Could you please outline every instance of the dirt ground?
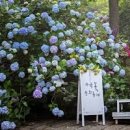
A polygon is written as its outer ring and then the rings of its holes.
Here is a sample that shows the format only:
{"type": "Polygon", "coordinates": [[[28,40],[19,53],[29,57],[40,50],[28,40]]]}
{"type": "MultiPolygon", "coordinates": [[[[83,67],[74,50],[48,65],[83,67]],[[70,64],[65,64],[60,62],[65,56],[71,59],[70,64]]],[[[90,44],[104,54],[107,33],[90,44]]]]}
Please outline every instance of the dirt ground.
{"type": "Polygon", "coordinates": [[[130,120],[128,120],[125,122],[120,121],[118,125],[113,124],[115,123],[114,121],[108,122],[107,121],[105,126],[104,126],[100,123],[102,122],[97,123],[94,121],[86,121],[85,123],[85,127],[82,127],[81,124],[77,125],[75,120],[49,120],[47,121],[36,122],[30,123],[29,124],[18,129],[16,130],[130,130],[130,120]]]}

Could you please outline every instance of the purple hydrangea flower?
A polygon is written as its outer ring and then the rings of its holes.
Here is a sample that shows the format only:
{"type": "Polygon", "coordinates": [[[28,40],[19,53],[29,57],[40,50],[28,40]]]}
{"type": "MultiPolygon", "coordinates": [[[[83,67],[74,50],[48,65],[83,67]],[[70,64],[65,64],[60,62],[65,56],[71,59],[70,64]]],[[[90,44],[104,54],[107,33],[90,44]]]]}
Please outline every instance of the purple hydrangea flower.
{"type": "Polygon", "coordinates": [[[58,47],[53,45],[53,46],[50,47],[50,51],[52,54],[56,54],[58,50],[58,47]]]}
{"type": "Polygon", "coordinates": [[[50,43],[53,44],[57,43],[58,42],[58,38],[55,36],[51,36],[49,40],[50,43]]]}
{"type": "Polygon", "coordinates": [[[76,59],[74,58],[71,59],[67,61],[67,66],[70,67],[75,66],[77,63],[76,59]]]}
{"type": "Polygon", "coordinates": [[[42,93],[40,89],[35,89],[33,93],[33,97],[36,98],[42,98],[42,93]]]}
{"type": "Polygon", "coordinates": [[[9,5],[10,4],[13,4],[14,2],[14,0],[8,0],[9,5]]]}

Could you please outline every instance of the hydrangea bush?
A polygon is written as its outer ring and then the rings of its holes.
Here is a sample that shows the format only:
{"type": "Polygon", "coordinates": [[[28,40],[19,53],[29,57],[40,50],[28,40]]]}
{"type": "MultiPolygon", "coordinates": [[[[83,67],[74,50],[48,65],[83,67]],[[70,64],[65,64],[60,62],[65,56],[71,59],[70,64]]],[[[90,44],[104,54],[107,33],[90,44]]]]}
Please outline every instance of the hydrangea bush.
{"type": "MultiPolygon", "coordinates": [[[[77,87],[79,71],[83,71],[84,72],[90,69],[97,72],[101,69],[103,78],[103,84],[105,92],[105,98],[106,110],[110,103],[119,98],[127,96],[128,90],[125,83],[125,71],[122,66],[120,58],[120,54],[126,45],[123,41],[117,39],[112,35],[112,31],[106,17],[105,18],[97,12],[80,12],[81,8],[81,1],[65,1],[61,0],[57,1],[47,0],[32,0],[22,3],[12,0],[0,0],[0,11],[2,12],[0,15],[1,20],[0,41],[0,80],[1,84],[0,93],[1,94],[0,99],[0,115],[7,114],[10,121],[21,119],[28,114],[27,96],[30,97],[30,93],[36,99],[45,99],[45,97],[51,97],[51,100],[49,104],[49,108],[54,116],[61,117],[64,115],[64,110],[63,103],[71,102],[77,97],[77,87]],[[6,97],[3,93],[10,92],[11,101],[10,98],[2,99],[6,97]],[[62,103],[58,105],[59,99],[59,94],[62,103]],[[2,104],[4,99],[6,104],[2,105],[2,104]]],[[[16,127],[14,123],[8,121],[3,117],[1,124],[1,129],[12,129],[16,127]]]]}

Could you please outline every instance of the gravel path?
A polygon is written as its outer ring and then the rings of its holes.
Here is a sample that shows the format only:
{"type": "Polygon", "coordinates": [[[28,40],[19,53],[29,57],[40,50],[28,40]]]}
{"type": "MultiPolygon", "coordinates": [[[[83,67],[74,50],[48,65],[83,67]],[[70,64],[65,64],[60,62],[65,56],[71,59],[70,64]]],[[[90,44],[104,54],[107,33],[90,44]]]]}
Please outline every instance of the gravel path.
{"type": "Polygon", "coordinates": [[[72,121],[68,120],[70,121],[59,120],[55,121],[57,120],[51,120],[47,121],[39,122],[30,123],[26,126],[24,126],[16,130],[130,130],[130,125],[129,121],[126,122],[128,122],[127,124],[123,124],[115,125],[114,122],[106,122],[106,124],[104,127],[101,123],[97,123],[93,121],[89,122],[86,121],[86,125],[85,127],[81,127],[81,123],[80,125],[76,125],[75,121],[71,120],[72,121]]]}

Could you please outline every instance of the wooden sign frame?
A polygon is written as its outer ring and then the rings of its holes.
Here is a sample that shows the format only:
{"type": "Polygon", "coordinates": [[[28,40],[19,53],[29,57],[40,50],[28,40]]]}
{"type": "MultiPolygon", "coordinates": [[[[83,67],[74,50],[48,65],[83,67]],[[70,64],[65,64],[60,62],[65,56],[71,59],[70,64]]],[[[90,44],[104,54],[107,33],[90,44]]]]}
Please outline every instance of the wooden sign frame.
{"type": "MultiPolygon", "coordinates": [[[[82,73],[80,72],[78,84],[78,92],[77,107],[77,124],[79,124],[79,118],[81,114],[82,120],[82,126],[85,126],[85,121],[84,116],[90,115],[96,115],[96,121],[97,123],[98,121],[98,116],[101,115],[102,115],[102,121],[104,126],[105,124],[105,117],[104,106],[103,91],[103,87],[101,92],[102,93],[102,97],[101,100],[102,98],[101,107],[103,108],[101,112],[97,112],[96,114],[95,113],[93,114],[89,114],[88,112],[88,114],[84,112],[84,106],[85,108],[84,104],[85,105],[83,101],[84,95],[83,94],[82,85],[83,85],[81,81],[82,75],[82,73]]],[[[88,73],[90,77],[90,80],[94,80],[91,78],[91,73],[95,73],[90,70],[89,70],[86,72],[84,73],[88,73]]],[[[101,79],[102,80],[102,75],[100,70],[99,74],[100,72],[101,78],[100,76],[101,79]]],[[[101,80],[101,83],[103,82],[101,80]]]]}

